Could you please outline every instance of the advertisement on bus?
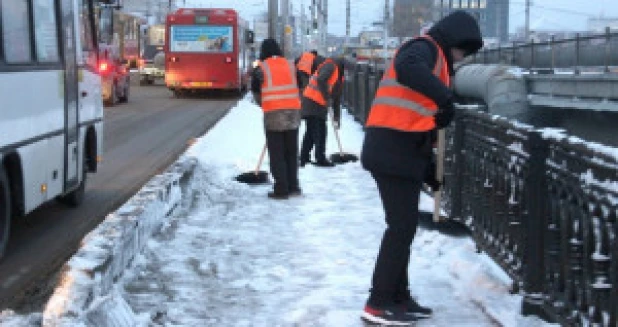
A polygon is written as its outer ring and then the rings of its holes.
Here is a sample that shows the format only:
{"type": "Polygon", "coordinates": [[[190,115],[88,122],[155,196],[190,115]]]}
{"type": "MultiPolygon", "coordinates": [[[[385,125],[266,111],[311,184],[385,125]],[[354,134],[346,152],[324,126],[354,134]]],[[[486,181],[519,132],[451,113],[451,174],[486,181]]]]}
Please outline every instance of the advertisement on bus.
{"type": "Polygon", "coordinates": [[[214,25],[202,26],[195,25],[189,26],[183,26],[177,25],[171,27],[171,37],[170,48],[171,52],[192,52],[196,53],[211,52],[233,52],[233,30],[232,26],[212,26],[214,25]]]}

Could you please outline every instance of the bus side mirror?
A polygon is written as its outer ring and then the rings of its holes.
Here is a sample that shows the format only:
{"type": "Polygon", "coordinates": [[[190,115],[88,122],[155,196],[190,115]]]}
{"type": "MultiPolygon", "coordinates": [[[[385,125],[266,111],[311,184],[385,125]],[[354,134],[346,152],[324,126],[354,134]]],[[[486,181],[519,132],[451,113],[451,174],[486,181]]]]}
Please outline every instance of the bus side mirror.
{"type": "Polygon", "coordinates": [[[250,30],[246,30],[245,33],[245,40],[246,44],[253,44],[254,42],[254,32],[250,30]]]}

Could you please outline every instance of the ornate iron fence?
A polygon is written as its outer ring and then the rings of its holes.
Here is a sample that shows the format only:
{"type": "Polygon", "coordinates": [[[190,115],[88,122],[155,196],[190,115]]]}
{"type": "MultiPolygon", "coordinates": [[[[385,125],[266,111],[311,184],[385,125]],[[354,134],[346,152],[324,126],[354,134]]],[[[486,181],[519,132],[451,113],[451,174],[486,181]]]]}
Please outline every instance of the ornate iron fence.
{"type": "MultiPolygon", "coordinates": [[[[522,313],[534,315],[569,326],[618,326],[618,151],[605,147],[587,144],[576,139],[545,131],[478,111],[460,109],[453,125],[447,129],[447,139],[443,206],[450,218],[464,222],[470,229],[479,249],[489,254],[495,262],[503,268],[513,280],[513,291],[523,293],[522,313]]],[[[379,67],[348,63],[347,68],[343,103],[360,124],[364,124],[382,72],[379,67]]]]}

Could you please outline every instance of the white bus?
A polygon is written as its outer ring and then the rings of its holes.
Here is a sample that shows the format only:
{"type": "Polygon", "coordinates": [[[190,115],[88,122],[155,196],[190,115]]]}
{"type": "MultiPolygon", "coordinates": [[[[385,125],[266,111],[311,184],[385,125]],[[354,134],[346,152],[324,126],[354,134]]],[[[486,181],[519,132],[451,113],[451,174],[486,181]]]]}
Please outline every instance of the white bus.
{"type": "Polygon", "coordinates": [[[0,0],[0,259],[6,250],[12,217],[23,217],[44,203],[54,199],[71,206],[78,206],[83,200],[87,172],[96,172],[102,149],[103,127],[103,110],[100,78],[97,72],[98,43],[94,11],[96,3],[92,0],[0,0]]]}

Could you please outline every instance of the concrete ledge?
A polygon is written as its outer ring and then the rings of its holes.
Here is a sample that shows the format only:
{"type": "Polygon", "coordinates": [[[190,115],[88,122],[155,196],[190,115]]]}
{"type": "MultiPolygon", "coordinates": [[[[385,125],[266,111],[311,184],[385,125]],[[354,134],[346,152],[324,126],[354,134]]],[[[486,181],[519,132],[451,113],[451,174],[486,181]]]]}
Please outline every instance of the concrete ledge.
{"type": "Polygon", "coordinates": [[[537,94],[529,94],[529,102],[531,106],[540,107],[538,106],[547,107],[551,107],[565,109],[593,110],[600,111],[609,111],[618,112],[618,102],[604,99],[584,99],[562,96],[553,96],[537,94]]]}
{"type": "Polygon", "coordinates": [[[182,199],[193,198],[187,193],[192,191],[191,177],[198,162],[195,158],[182,157],[163,173],[154,177],[137,193],[115,212],[109,214],[100,225],[84,237],[80,248],[65,265],[57,286],[52,296],[44,309],[42,326],[87,326],[96,321],[107,321],[114,327],[118,321],[122,326],[133,325],[125,320],[134,317],[127,303],[119,302],[112,286],[123,273],[153,234],[159,230],[166,219],[171,216],[176,208],[180,206],[182,199]],[[107,310],[113,306],[117,310],[107,310]]]}
{"type": "Polygon", "coordinates": [[[618,100],[618,76],[615,74],[572,74],[568,75],[554,74],[548,75],[526,75],[525,77],[528,90],[530,94],[570,98],[575,98],[590,99],[600,101],[605,100],[618,100]]]}

